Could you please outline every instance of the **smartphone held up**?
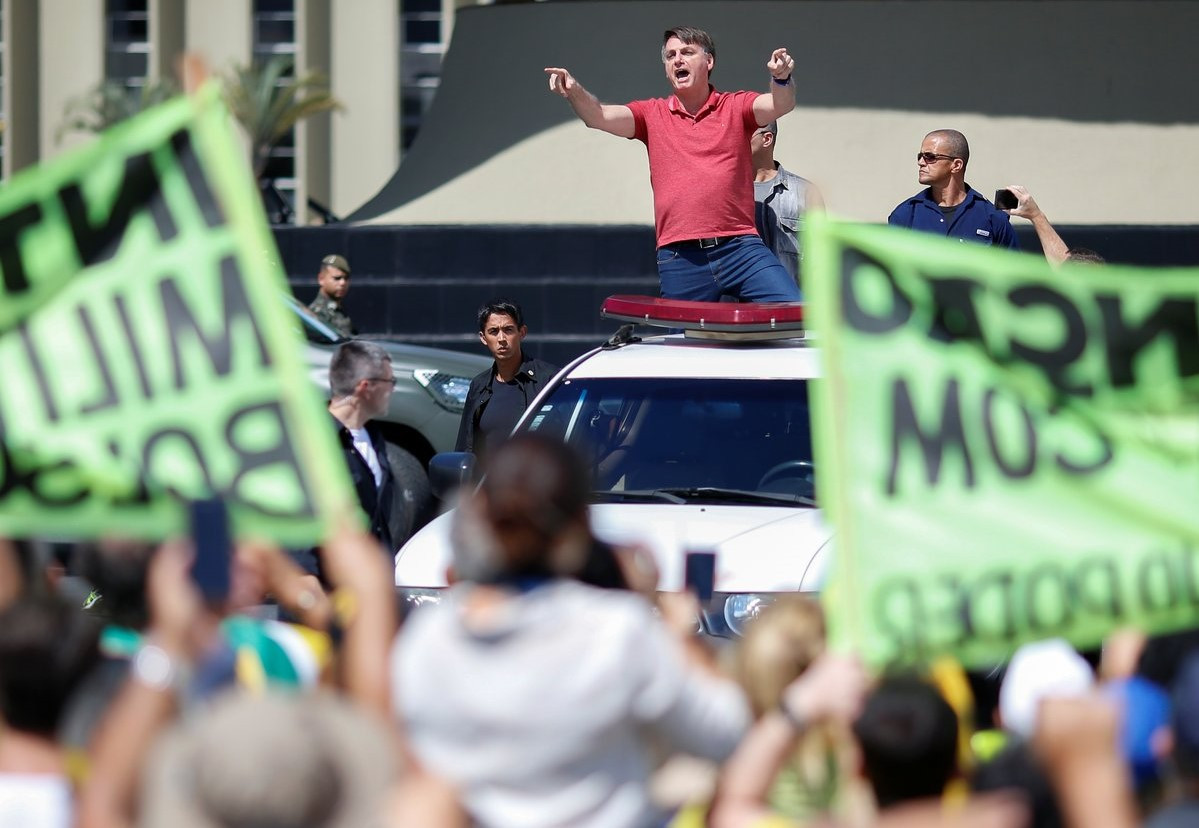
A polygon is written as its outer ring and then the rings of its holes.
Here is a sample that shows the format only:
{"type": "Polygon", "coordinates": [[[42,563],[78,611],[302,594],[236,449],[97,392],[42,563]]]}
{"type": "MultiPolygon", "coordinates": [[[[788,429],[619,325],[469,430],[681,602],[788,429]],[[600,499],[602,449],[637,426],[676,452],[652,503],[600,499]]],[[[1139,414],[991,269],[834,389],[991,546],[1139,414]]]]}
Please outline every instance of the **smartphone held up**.
{"type": "Polygon", "coordinates": [[[231,558],[232,542],[226,505],[221,499],[214,498],[193,501],[189,504],[191,533],[194,546],[194,557],[191,570],[192,579],[207,604],[214,607],[223,605],[229,595],[231,576],[231,558]]]}
{"type": "Polygon", "coordinates": [[[685,589],[693,593],[701,604],[706,603],[712,599],[715,588],[715,574],[716,556],[714,552],[706,551],[690,551],[685,554],[684,584],[685,589]]]}
{"type": "Polygon", "coordinates": [[[1018,205],[1018,199],[1016,195],[1012,190],[1004,188],[996,190],[994,199],[994,203],[997,208],[1003,210],[1010,210],[1015,209],[1018,205]]]}

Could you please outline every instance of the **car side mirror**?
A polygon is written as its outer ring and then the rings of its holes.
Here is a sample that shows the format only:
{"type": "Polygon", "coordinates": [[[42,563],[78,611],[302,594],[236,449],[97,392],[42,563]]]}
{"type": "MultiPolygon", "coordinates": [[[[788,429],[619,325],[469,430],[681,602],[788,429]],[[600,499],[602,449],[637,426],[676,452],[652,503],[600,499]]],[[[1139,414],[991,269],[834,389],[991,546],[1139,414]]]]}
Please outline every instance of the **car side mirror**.
{"type": "Polygon", "coordinates": [[[443,501],[448,499],[460,486],[474,482],[477,459],[473,453],[465,452],[443,452],[433,456],[429,462],[428,475],[433,495],[443,501]]]}

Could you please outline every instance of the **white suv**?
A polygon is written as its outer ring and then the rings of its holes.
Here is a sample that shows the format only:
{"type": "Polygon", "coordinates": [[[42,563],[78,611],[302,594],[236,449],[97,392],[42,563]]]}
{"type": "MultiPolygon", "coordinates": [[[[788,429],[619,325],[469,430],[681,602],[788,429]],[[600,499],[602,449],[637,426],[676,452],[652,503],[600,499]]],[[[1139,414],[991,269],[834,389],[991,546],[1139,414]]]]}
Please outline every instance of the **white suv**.
{"type": "MultiPolygon", "coordinates": [[[[817,352],[802,337],[802,305],[675,302],[647,297],[615,296],[605,302],[601,313],[610,318],[685,329],[685,333],[636,338],[626,326],[610,343],[583,356],[564,368],[535,400],[515,429],[552,435],[577,447],[589,461],[594,475],[593,528],[598,537],[613,543],[641,541],[656,554],[662,590],[681,590],[686,551],[715,551],[715,594],[701,619],[706,632],[717,636],[736,634],[776,592],[815,591],[822,585],[825,554],[832,534],[815,503],[809,409],[809,382],[819,375],[817,352]]],[[[449,563],[449,514],[444,514],[415,535],[396,555],[395,584],[413,604],[436,599],[449,563]]],[[[434,459],[434,468],[468,468],[460,456],[434,459]]]]}

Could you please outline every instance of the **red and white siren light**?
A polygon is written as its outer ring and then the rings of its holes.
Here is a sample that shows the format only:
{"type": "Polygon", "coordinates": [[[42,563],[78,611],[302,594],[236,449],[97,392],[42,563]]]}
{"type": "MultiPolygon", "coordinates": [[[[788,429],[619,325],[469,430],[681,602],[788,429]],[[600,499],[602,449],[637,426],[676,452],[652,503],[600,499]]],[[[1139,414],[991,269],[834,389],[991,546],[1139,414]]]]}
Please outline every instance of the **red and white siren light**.
{"type": "Polygon", "coordinates": [[[798,336],[803,334],[804,302],[745,303],[689,301],[638,295],[612,295],[601,304],[601,317],[644,325],[682,329],[687,333],[787,334],[791,336],[798,336]]]}

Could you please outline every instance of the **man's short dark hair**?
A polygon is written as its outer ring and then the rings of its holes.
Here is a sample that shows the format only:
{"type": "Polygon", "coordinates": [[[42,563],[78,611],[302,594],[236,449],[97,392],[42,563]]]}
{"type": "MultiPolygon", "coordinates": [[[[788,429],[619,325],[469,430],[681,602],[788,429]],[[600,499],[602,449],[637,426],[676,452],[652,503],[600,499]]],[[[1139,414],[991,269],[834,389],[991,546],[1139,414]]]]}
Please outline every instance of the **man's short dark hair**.
{"type": "Polygon", "coordinates": [[[518,329],[524,326],[523,316],[520,306],[508,299],[499,298],[491,300],[479,307],[477,315],[478,329],[480,333],[484,332],[488,318],[493,314],[507,315],[513,319],[518,329]]]}
{"type": "Polygon", "coordinates": [[[712,37],[705,31],[695,27],[684,26],[667,29],[664,33],[662,40],[662,56],[665,61],[665,44],[674,36],[685,44],[699,46],[715,60],[716,56],[716,49],[712,37]]]}
{"type": "Polygon", "coordinates": [[[963,169],[968,164],[970,153],[969,145],[966,138],[961,132],[951,129],[939,129],[931,132],[926,137],[935,135],[943,137],[947,143],[948,154],[952,156],[963,160],[963,169]]]}
{"type": "Polygon", "coordinates": [[[390,358],[386,350],[376,343],[359,340],[352,340],[342,344],[335,353],[330,363],[329,374],[330,389],[334,399],[350,396],[360,380],[382,377],[384,373],[390,375],[390,358]]]}
{"type": "Polygon", "coordinates": [[[0,612],[0,718],[8,728],[44,737],[54,737],[64,710],[72,693],[99,659],[99,625],[81,610],[56,598],[27,596],[21,598],[0,612]]]}
{"type": "Polygon", "coordinates": [[[955,773],[957,765],[958,723],[954,711],[933,686],[912,676],[893,676],[880,683],[867,700],[863,712],[852,727],[861,747],[864,766],[880,808],[886,808],[903,802],[939,796],[955,773]]]}
{"type": "Polygon", "coordinates": [[[1038,758],[1033,752],[1028,742],[1014,741],[989,760],[980,764],[975,770],[971,780],[971,790],[981,793],[1000,791],[1019,792],[1027,802],[1030,812],[1029,828],[1062,828],[1065,824],[1058,807],[1052,786],[1038,758]]]}
{"type": "Polygon", "coordinates": [[[1073,247],[1068,250],[1065,261],[1069,262],[1093,264],[1106,264],[1106,260],[1102,255],[1091,249],[1083,247],[1073,247]]]}
{"type": "Polygon", "coordinates": [[[89,612],[95,614],[108,623],[140,630],[148,625],[148,609],[145,598],[147,568],[157,546],[149,542],[120,539],[106,539],[95,543],[82,543],[77,547],[76,563],[82,576],[102,597],[89,612]]]}

